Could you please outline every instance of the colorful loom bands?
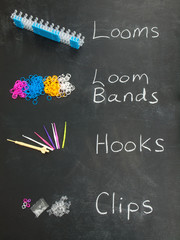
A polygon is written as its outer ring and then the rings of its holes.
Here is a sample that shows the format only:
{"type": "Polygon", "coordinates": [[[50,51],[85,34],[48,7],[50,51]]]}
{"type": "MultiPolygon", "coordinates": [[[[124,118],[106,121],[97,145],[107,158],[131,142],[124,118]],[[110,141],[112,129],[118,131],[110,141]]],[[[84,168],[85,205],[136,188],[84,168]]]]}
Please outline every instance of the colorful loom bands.
{"type": "Polygon", "coordinates": [[[15,83],[13,88],[11,89],[10,90],[11,95],[12,93],[12,98],[15,99],[19,96],[19,97],[23,98],[27,98],[25,97],[27,96],[25,92],[28,88],[28,83],[25,81],[17,80],[15,83]]]}
{"type": "Polygon", "coordinates": [[[75,90],[75,88],[69,81],[71,77],[69,73],[65,75],[63,74],[59,76],[54,75],[51,77],[52,76],[47,76],[43,78],[42,76],[34,75],[29,75],[29,77],[25,79],[24,77],[21,77],[20,80],[17,80],[14,85],[12,89],[10,89],[10,93],[12,94],[12,98],[15,99],[19,96],[21,98],[25,98],[27,101],[32,100],[32,102],[35,106],[38,102],[38,100],[39,96],[47,94],[47,99],[48,101],[52,100],[52,96],[53,97],[61,98],[66,97],[71,94],[71,92],[75,90]]]}
{"type": "Polygon", "coordinates": [[[54,76],[50,77],[52,76],[48,76],[44,82],[44,89],[45,93],[52,97],[55,96],[59,95],[60,85],[58,79],[58,78],[55,74],[54,76]]]}

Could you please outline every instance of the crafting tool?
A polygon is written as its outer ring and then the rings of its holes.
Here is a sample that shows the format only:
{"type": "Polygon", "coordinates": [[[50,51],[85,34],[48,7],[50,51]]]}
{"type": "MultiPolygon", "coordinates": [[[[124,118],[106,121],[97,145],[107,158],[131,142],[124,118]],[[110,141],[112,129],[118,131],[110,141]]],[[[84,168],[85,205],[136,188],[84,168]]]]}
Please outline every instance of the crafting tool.
{"type": "Polygon", "coordinates": [[[51,148],[54,150],[54,148],[43,138],[38,134],[35,132],[34,132],[41,140],[51,148]]]}
{"type": "Polygon", "coordinates": [[[56,138],[54,127],[53,123],[51,123],[53,134],[56,147],[57,150],[58,148],[56,138]]]}
{"type": "Polygon", "coordinates": [[[60,149],[59,139],[56,127],[56,124],[54,122],[54,128],[57,142],[58,149],[60,149]]]}
{"type": "Polygon", "coordinates": [[[38,18],[36,17],[33,21],[33,16],[28,17],[28,13],[23,16],[21,15],[24,13],[20,12],[18,15],[16,9],[13,14],[12,12],[11,18],[16,26],[22,29],[26,29],[31,31],[34,32],[34,33],[52,40],[66,44],[72,47],[72,48],[79,49],[84,43],[84,41],[85,37],[80,33],[76,35],[76,31],[71,32],[69,28],[66,32],[64,27],[60,28],[58,24],[55,28],[53,23],[49,26],[48,27],[49,23],[47,20],[43,25],[44,20],[42,18],[38,23],[38,18]]]}
{"type": "Polygon", "coordinates": [[[37,143],[37,144],[42,146],[50,150],[51,151],[55,150],[53,149],[48,146],[33,139],[24,135],[22,135],[23,137],[33,142],[37,143]]]}
{"type": "Polygon", "coordinates": [[[40,151],[42,152],[40,153],[46,154],[44,153],[49,152],[49,150],[44,147],[41,148],[33,145],[28,144],[23,142],[11,140],[12,139],[7,139],[7,141],[14,142],[16,144],[26,147],[40,151]]]}
{"type": "Polygon", "coordinates": [[[45,126],[43,126],[46,133],[54,149],[55,149],[54,143],[53,142],[45,126]]]}
{"type": "Polygon", "coordinates": [[[62,148],[64,148],[66,136],[66,132],[67,122],[65,122],[64,130],[64,134],[63,139],[62,148]]]}

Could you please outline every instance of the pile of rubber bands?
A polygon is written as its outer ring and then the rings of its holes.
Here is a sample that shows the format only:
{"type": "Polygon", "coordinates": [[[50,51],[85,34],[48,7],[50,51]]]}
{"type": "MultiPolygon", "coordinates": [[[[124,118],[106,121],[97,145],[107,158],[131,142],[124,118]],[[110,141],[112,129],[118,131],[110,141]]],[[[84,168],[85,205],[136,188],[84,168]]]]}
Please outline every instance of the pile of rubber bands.
{"type": "Polygon", "coordinates": [[[71,77],[72,76],[68,73],[65,75],[63,74],[59,76],[54,75],[52,76],[47,76],[43,78],[44,77],[36,75],[31,75],[30,74],[28,78],[21,77],[19,81],[18,79],[15,83],[14,86],[10,91],[11,94],[13,99],[17,99],[19,95],[20,98],[25,98],[27,101],[32,100],[32,102],[35,106],[38,102],[38,98],[39,96],[47,94],[47,100],[52,100],[52,97],[63,98],[68,96],[72,93],[71,92],[75,90],[75,88],[69,81],[71,77]]]}

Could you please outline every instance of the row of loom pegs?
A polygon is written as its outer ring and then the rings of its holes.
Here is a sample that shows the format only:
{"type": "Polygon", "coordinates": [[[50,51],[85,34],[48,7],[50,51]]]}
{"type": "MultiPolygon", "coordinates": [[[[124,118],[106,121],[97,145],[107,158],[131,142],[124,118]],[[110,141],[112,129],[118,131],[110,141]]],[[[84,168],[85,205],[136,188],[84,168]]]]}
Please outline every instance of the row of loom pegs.
{"type": "Polygon", "coordinates": [[[36,75],[31,75],[30,74],[28,78],[21,77],[20,80],[17,80],[14,85],[12,89],[10,89],[10,94],[11,92],[13,100],[18,98],[18,96],[21,98],[25,98],[27,101],[32,100],[32,102],[35,106],[38,102],[38,98],[39,96],[47,94],[47,99],[48,101],[52,100],[52,97],[63,98],[68,96],[72,93],[71,92],[75,90],[75,88],[69,81],[71,77],[72,76],[68,73],[65,75],[63,74],[59,76],[54,75],[52,76],[48,76],[44,77],[36,75]]]}
{"type": "Polygon", "coordinates": [[[72,48],[79,49],[82,45],[83,47],[85,37],[80,33],[76,34],[75,30],[73,32],[69,29],[65,31],[65,29],[63,26],[60,30],[60,26],[58,24],[55,28],[53,22],[49,27],[49,23],[47,20],[44,24],[44,20],[42,18],[38,23],[38,19],[37,17],[33,19],[33,17],[31,14],[28,18],[28,14],[24,13],[24,17],[22,12],[17,13],[17,9],[11,14],[11,18],[16,26],[22,29],[26,29],[31,31],[43,37],[45,37],[54,41],[63,43],[72,47],[72,48]]]}
{"type": "MultiPolygon", "coordinates": [[[[54,139],[54,143],[53,141],[47,130],[45,126],[43,126],[47,136],[50,142],[50,143],[47,141],[37,133],[35,131],[34,133],[40,138],[43,143],[39,142],[34,139],[24,135],[21,135],[25,138],[41,146],[42,147],[40,147],[23,142],[11,140],[12,139],[7,139],[7,141],[13,142],[16,144],[26,147],[36,150],[37,150],[44,154],[47,152],[48,153],[49,151],[53,151],[56,149],[60,149],[60,143],[58,134],[57,130],[56,125],[55,123],[51,123],[52,131],[54,139]]],[[[65,144],[66,136],[67,122],[65,122],[64,131],[64,133],[63,137],[62,144],[61,148],[64,148],[65,144]]]]}

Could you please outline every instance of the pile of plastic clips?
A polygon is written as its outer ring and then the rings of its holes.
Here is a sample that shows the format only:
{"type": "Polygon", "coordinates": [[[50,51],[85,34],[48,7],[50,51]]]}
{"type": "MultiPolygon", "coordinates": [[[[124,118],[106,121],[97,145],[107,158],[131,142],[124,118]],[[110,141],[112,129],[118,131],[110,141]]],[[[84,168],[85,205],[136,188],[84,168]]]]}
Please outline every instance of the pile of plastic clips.
{"type": "Polygon", "coordinates": [[[32,100],[32,102],[35,106],[38,102],[38,100],[39,96],[47,94],[47,100],[52,100],[52,97],[63,98],[68,96],[72,93],[71,92],[75,90],[75,88],[69,81],[71,77],[69,73],[65,75],[63,74],[59,76],[54,75],[52,76],[47,76],[43,78],[44,77],[36,75],[31,75],[30,74],[28,78],[21,77],[20,80],[17,80],[14,85],[12,89],[10,89],[10,94],[11,92],[13,100],[18,98],[18,96],[21,98],[25,98],[27,101],[32,100]]]}

